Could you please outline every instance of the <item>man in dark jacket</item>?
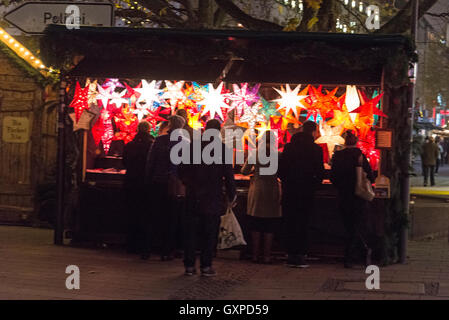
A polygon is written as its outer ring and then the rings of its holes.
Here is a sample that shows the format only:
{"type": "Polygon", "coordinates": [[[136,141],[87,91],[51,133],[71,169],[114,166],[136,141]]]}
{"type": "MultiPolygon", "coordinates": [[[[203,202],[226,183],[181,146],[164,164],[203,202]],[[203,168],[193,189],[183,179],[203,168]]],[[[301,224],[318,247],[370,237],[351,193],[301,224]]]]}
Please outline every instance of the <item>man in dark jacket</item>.
{"type": "Polygon", "coordinates": [[[127,252],[132,253],[136,253],[143,250],[145,233],[142,227],[142,223],[146,216],[144,203],[146,196],[144,185],[144,175],[147,155],[153,143],[154,139],[149,133],[149,126],[148,122],[144,121],[139,123],[138,127],[138,131],[134,139],[125,146],[123,154],[123,162],[126,169],[125,180],[124,185],[126,198],[129,211],[128,212],[127,252]]]}
{"type": "MultiPolygon", "coordinates": [[[[156,241],[151,244],[160,246],[161,261],[169,260],[173,259],[173,254],[176,248],[176,233],[178,226],[178,212],[174,209],[175,199],[177,195],[170,192],[172,188],[171,182],[177,177],[176,166],[171,163],[170,158],[170,152],[174,142],[170,141],[170,135],[175,130],[183,128],[185,123],[182,117],[175,115],[168,118],[168,134],[162,135],[157,137],[150,151],[146,169],[146,178],[147,188],[150,192],[151,206],[152,213],[150,222],[148,226],[153,232],[152,239],[156,241]]],[[[141,258],[147,259],[149,255],[149,246],[146,255],[141,258]]]]}
{"type": "Polygon", "coordinates": [[[321,183],[324,174],[323,159],[323,155],[321,147],[314,143],[317,133],[318,128],[315,122],[310,121],[306,121],[302,127],[302,131],[293,135],[291,142],[286,145],[282,154],[280,157],[278,174],[282,182],[282,210],[285,224],[286,246],[288,257],[287,265],[291,267],[308,267],[305,261],[305,256],[308,250],[307,237],[308,226],[310,217],[313,212],[313,205],[316,187],[321,183]]]}
{"type": "Polygon", "coordinates": [[[434,174],[438,156],[439,152],[439,148],[434,142],[432,137],[429,137],[428,141],[423,145],[422,150],[423,173],[424,175],[424,186],[427,186],[429,173],[430,177],[431,186],[435,186],[435,181],[434,174]]]}
{"type": "MultiPolygon", "coordinates": [[[[220,216],[224,214],[226,210],[226,200],[223,193],[223,187],[225,187],[228,200],[231,205],[235,202],[236,192],[232,165],[224,162],[226,151],[224,144],[220,142],[222,147],[222,154],[218,163],[206,164],[203,158],[200,164],[183,164],[179,166],[179,174],[186,187],[188,207],[184,223],[185,231],[185,242],[184,263],[186,276],[196,274],[195,265],[196,236],[199,235],[201,253],[200,266],[202,275],[207,276],[213,276],[216,274],[212,267],[212,261],[214,250],[217,244],[218,230],[220,216]]],[[[206,130],[217,130],[214,139],[220,139],[220,123],[216,120],[209,120],[206,125],[206,130]]],[[[201,143],[201,154],[209,142],[192,141],[190,156],[196,148],[192,148],[194,143],[201,143]]]]}

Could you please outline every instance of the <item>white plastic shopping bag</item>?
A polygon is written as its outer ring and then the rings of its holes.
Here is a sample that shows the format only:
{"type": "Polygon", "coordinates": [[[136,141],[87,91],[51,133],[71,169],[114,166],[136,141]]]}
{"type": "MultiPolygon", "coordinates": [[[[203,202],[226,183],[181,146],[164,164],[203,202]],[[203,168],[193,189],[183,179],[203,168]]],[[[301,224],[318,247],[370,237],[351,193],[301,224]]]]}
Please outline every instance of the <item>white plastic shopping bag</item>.
{"type": "Polygon", "coordinates": [[[241,245],[245,245],[247,244],[245,240],[240,226],[233,212],[231,207],[228,207],[226,214],[221,217],[221,221],[218,242],[218,249],[227,249],[236,246],[241,245]]]}

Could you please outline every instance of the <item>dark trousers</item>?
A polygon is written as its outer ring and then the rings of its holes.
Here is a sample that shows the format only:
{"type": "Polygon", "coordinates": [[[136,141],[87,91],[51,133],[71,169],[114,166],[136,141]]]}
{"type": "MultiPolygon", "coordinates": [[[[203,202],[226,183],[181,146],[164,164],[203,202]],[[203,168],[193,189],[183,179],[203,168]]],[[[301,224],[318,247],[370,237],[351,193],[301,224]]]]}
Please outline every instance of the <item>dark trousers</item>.
{"type": "Polygon", "coordinates": [[[300,255],[307,255],[308,247],[308,230],[310,217],[313,212],[314,206],[313,202],[314,200],[314,193],[302,194],[297,193],[293,194],[285,194],[284,192],[282,202],[282,209],[284,222],[285,246],[290,260],[298,259],[300,255]]]}
{"type": "Polygon", "coordinates": [[[438,172],[440,166],[441,160],[437,158],[436,162],[435,173],[439,173],[438,172]]]}
{"type": "Polygon", "coordinates": [[[161,255],[166,256],[172,255],[176,249],[177,245],[177,234],[179,230],[181,225],[180,220],[185,210],[185,197],[169,197],[169,202],[167,205],[167,212],[162,216],[161,227],[162,234],[161,235],[161,255]]]}
{"type": "Polygon", "coordinates": [[[150,228],[151,212],[145,205],[144,199],[147,197],[143,186],[139,187],[130,187],[125,189],[128,212],[127,210],[127,231],[126,244],[128,252],[140,253],[144,254],[149,253],[151,242],[151,233],[150,228]]]}
{"type": "Polygon", "coordinates": [[[346,231],[345,244],[345,249],[344,253],[346,262],[351,262],[355,259],[356,253],[357,248],[359,248],[362,240],[360,231],[361,225],[361,219],[366,202],[364,200],[357,197],[351,192],[347,194],[339,194],[339,210],[342,220],[344,226],[346,231]]]}
{"type": "Polygon", "coordinates": [[[196,249],[198,246],[201,252],[200,263],[201,268],[211,267],[213,257],[217,243],[218,232],[217,227],[219,223],[220,219],[219,215],[209,212],[203,212],[191,201],[190,201],[183,220],[184,234],[184,264],[186,268],[195,266],[195,255],[196,249]]]}
{"type": "Polygon", "coordinates": [[[435,177],[434,179],[435,166],[430,166],[426,165],[423,167],[424,179],[424,184],[427,184],[429,175],[430,175],[430,179],[431,185],[435,185],[435,177]]]}

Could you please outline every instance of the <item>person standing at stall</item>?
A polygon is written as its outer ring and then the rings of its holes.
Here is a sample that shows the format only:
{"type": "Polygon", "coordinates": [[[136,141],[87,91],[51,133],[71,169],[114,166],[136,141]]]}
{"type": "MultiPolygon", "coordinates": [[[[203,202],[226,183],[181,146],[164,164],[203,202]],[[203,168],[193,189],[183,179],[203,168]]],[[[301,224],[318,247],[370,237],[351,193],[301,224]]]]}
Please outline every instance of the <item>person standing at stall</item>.
{"type": "MultiPolygon", "coordinates": [[[[176,168],[170,161],[170,151],[173,144],[170,140],[170,135],[174,130],[183,128],[184,124],[184,118],[175,115],[168,118],[168,133],[157,137],[149,153],[146,171],[146,178],[148,189],[150,193],[152,217],[150,225],[152,231],[152,239],[158,242],[160,248],[161,260],[172,260],[176,245],[176,235],[178,216],[178,212],[173,208],[174,200],[183,192],[182,187],[178,182],[176,168]]],[[[141,257],[148,260],[150,252],[150,245],[148,245],[145,252],[141,257]]]]}
{"type": "Polygon", "coordinates": [[[142,253],[144,250],[147,231],[142,228],[148,224],[148,217],[145,205],[146,193],[145,195],[144,175],[147,156],[150,149],[155,139],[149,133],[150,126],[148,122],[143,121],[138,124],[137,133],[133,140],[124,147],[123,158],[123,163],[126,170],[124,188],[128,211],[127,214],[128,221],[126,246],[129,253],[142,253]]]}
{"type": "Polygon", "coordinates": [[[316,123],[311,121],[306,121],[302,127],[302,131],[293,135],[291,142],[286,145],[283,152],[280,157],[278,175],[282,182],[282,212],[284,220],[286,246],[288,257],[286,266],[303,268],[308,266],[305,259],[308,249],[308,228],[310,216],[313,214],[315,193],[317,186],[320,185],[324,174],[323,157],[322,148],[313,142],[318,135],[317,131],[318,127],[316,123]]]}
{"type": "MultiPolygon", "coordinates": [[[[191,159],[190,164],[183,164],[179,165],[179,175],[186,187],[186,194],[187,208],[183,225],[185,229],[185,242],[184,259],[185,275],[190,276],[196,274],[195,262],[196,263],[195,255],[198,239],[201,252],[200,263],[201,274],[204,276],[215,276],[216,272],[212,267],[213,257],[214,251],[217,245],[218,229],[221,214],[225,214],[227,205],[234,205],[236,198],[236,190],[232,165],[224,163],[226,151],[224,143],[220,142],[222,150],[220,159],[210,164],[206,164],[202,156],[200,164],[194,164],[191,159]],[[226,190],[227,202],[223,193],[223,186],[226,190]]],[[[213,119],[206,123],[206,131],[210,130],[214,130],[210,142],[204,141],[192,141],[190,156],[194,156],[195,148],[192,147],[197,142],[200,146],[201,156],[206,147],[218,138],[221,142],[220,131],[220,121],[213,119]]]]}
{"type": "Polygon", "coordinates": [[[426,143],[424,143],[422,150],[423,171],[424,175],[424,186],[427,186],[429,174],[430,176],[430,180],[431,186],[435,186],[435,177],[434,179],[435,168],[438,156],[439,150],[438,146],[434,142],[432,137],[429,137],[426,143]]]}
{"type": "Polygon", "coordinates": [[[362,166],[367,175],[367,177],[373,184],[374,180],[373,172],[367,160],[359,148],[356,147],[358,139],[352,131],[347,131],[345,139],[345,148],[335,152],[332,161],[331,175],[330,177],[331,181],[337,189],[338,195],[338,202],[339,210],[347,235],[345,243],[344,261],[344,265],[347,269],[351,267],[354,259],[354,251],[358,241],[362,240],[359,231],[361,221],[361,217],[367,201],[355,195],[356,179],[356,167],[362,166]]]}
{"type": "MultiPolygon", "coordinates": [[[[247,175],[254,173],[254,175],[251,179],[248,195],[247,206],[247,212],[251,231],[252,245],[252,261],[256,263],[262,262],[268,264],[272,262],[271,253],[272,244],[275,232],[280,222],[281,215],[280,196],[280,185],[278,181],[277,174],[271,175],[264,175],[260,174],[260,168],[269,165],[262,165],[257,157],[256,164],[249,164],[247,159],[241,170],[242,174],[247,175]],[[261,238],[263,238],[263,259],[260,259],[261,249],[261,238]]],[[[260,141],[263,142],[257,147],[260,149],[265,149],[262,153],[270,157],[272,153],[277,151],[274,144],[269,144],[272,138],[270,131],[266,131],[260,141]]]]}

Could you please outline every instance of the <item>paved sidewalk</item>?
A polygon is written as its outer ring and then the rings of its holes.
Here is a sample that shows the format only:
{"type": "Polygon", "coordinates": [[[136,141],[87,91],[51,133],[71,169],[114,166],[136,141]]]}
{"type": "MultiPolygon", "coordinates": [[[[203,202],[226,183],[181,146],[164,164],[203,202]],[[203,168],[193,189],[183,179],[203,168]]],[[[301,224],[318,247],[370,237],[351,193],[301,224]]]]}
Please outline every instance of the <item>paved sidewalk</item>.
{"type": "Polygon", "coordinates": [[[384,267],[380,269],[380,290],[370,291],[364,288],[366,276],[364,268],[345,270],[340,263],[312,262],[311,267],[307,269],[289,269],[281,262],[270,265],[258,265],[245,261],[225,259],[216,259],[215,265],[219,275],[213,278],[191,277],[184,276],[181,258],[168,262],[162,262],[155,258],[145,261],[140,260],[137,256],[129,255],[118,250],[107,249],[88,249],[52,245],[53,235],[51,230],[20,227],[0,226],[0,299],[220,299],[254,299],[258,300],[269,299],[379,299],[383,300],[396,299],[449,299],[449,245],[447,239],[438,239],[430,241],[409,242],[409,260],[407,264],[384,267]],[[81,278],[81,290],[66,290],[65,285],[66,276],[65,271],[67,265],[76,265],[80,268],[81,278]]]}
{"type": "Polygon", "coordinates": [[[422,174],[421,166],[420,161],[414,165],[416,176],[410,176],[411,194],[419,195],[432,196],[449,198],[449,165],[440,166],[438,174],[435,177],[435,186],[430,186],[430,179],[428,180],[429,186],[425,187],[423,185],[424,180],[422,174]]]}

